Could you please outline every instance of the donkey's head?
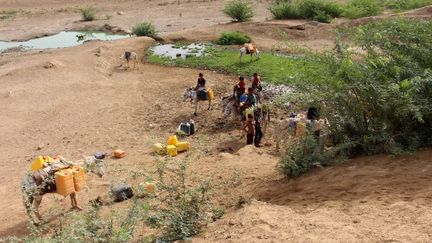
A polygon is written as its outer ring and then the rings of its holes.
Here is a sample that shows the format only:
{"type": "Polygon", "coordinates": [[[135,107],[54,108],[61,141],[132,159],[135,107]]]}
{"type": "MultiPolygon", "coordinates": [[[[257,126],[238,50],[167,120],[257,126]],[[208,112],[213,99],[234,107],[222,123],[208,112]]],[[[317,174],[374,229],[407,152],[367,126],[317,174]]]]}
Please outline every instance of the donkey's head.
{"type": "Polygon", "coordinates": [[[183,102],[187,101],[187,99],[192,99],[193,97],[193,93],[194,91],[192,87],[187,87],[189,88],[185,88],[183,95],[183,102]]]}

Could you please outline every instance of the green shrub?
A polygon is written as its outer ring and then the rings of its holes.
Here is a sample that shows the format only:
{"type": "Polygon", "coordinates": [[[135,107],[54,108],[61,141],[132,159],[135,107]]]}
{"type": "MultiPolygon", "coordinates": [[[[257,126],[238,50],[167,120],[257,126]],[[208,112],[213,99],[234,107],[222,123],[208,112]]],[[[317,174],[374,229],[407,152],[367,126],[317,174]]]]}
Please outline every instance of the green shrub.
{"type": "Polygon", "coordinates": [[[300,18],[300,15],[298,9],[296,5],[289,1],[285,1],[287,2],[281,2],[270,5],[269,10],[271,13],[274,19],[296,19],[300,18]]]}
{"type": "MultiPolygon", "coordinates": [[[[348,51],[349,45],[338,45],[340,50],[337,52],[313,57],[329,64],[335,79],[329,79],[327,83],[317,83],[312,81],[317,77],[305,76],[294,85],[296,93],[290,94],[288,99],[303,108],[320,105],[321,116],[326,118],[329,122],[332,135],[338,152],[333,152],[334,156],[341,153],[353,156],[361,154],[396,153],[412,152],[421,147],[432,145],[432,110],[430,104],[432,97],[432,41],[432,21],[425,21],[404,19],[378,21],[344,32],[354,47],[361,48],[361,52],[353,53],[348,51]]],[[[314,163],[328,163],[327,155],[306,142],[301,149],[288,150],[282,160],[282,168],[287,175],[297,175],[314,166],[314,163]]]]}
{"type": "Polygon", "coordinates": [[[308,131],[307,135],[300,139],[295,141],[287,146],[285,151],[279,161],[278,166],[285,175],[294,177],[299,176],[314,167],[321,167],[331,163],[337,160],[336,155],[340,157],[343,155],[335,153],[336,149],[328,150],[324,150],[324,144],[308,131]]]}
{"type": "Polygon", "coordinates": [[[342,14],[343,8],[341,4],[332,1],[308,0],[303,0],[295,1],[288,0],[284,1],[278,1],[273,3],[269,8],[269,9],[272,14],[273,18],[278,19],[312,19],[321,22],[329,23],[333,18],[338,17],[342,14]]]}
{"type": "MultiPolygon", "coordinates": [[[[184,240],[199,233],[202,225],[207,222],[213,221],[221,217],[221,210],[216,210],[210,200],[209,193],[212,187],[210,181],[203,181],[195,186],[188,186],[186,183],[187,171],[187,167],[186,163],[182,162],[174,164],[174,167],[168,168],[167,162],[160,162],[156,165],[158,166],[159,182],[157,186],[158,190],[165,192],[159,196],[158,200],[165,203],[154,206],[151,211],[150,215],[147,219],[147,223],[151,226],[162,230],[161,240],[172,242],[178,240],[184,240]]],[[[170,160],[170,166],[173,165],[170,160]]]]}
{"type": "Polygon", "coordinates": [[[338,17],[342,15],[343,9],[341,5],[335,2],[330,1],[312,0],[303,0],[299,2],[298,6],[299,14],[304,18],[314,19],[317,14],[317,11],[320,11],[332,17],[338,17]]]}
{"type": "Polygon", "coordinates": [[[232,18],[234,21],[241,22],[247,21],[251,19],[255,14],[255,13],[250,3],[242,0],[232,0],[226,4],[223,10],[223,13],[232,18]]]}
{"type": "Polygon", "coordinates": [[[382,10],[381,3],[377,0],[351,0],[347,5],[342,15],[348,18],[353,19],[370,16],[374,16],[379,14],[382,10]]]}
{"type": "Polygon", "coordinates": [[[82,17],[82,19],[85,21],[93,21],[95,18],[96,10],[92,7],[87,7],[80,9],[80,10],[82,17]]]}
{"type": "Polygon", "coordinates": [[[216,43],[220,45],[229,45],[238,44],[251,43],[252,39],[246,34],[241,32],[235,31],[237,32],[223,32],[219,38],[216,43]]]}
{"type": "Polygon", "coordinates": [[[141,23],[136,23],[134,27],[132,28],[132,32],[137,36],[146,36],[151,37],[153,38],[157,36],[157,32],[156,28],[152,23],[148,22],[139,22],[141,23]]]}
{"type": "Polygon", "coordinates": [[[407,10],[423,7],[428,5],[432,5],[432,0],[386,0],[384,3],[385,6],[391,9],[400,10],[398,11],[407,10]]]}

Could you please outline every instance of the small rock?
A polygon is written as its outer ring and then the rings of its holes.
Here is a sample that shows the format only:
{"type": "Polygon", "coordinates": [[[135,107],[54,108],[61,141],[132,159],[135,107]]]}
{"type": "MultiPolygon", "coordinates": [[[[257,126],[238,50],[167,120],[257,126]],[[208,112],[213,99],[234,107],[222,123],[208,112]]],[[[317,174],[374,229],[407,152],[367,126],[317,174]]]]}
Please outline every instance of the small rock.
{"type": "Polygon", "coordinates": [[[42,145],[41,143],[39,146],[38,144],[37,150],[42,150],[44,147],[43,143],[42,145]]]}
{"type": "Polygon", "coordinates": [[[353,223],[355,224],[357,224],[361,221],[357,220],[354,220],[353,223]]]}
{"type": "Polygon", "coordinates": [[[232,219],[230,219],[228,223],[228,224],[232,226],[235,225],[235,221],[232,219]]]}
{"type": "Polygon", "coordinates": [[[51,62],[47,62],[42,66],[46,69],[49,69],[55,67],[55,65],[51,62]]]}
{"type": "Polygon", "coordinates": [[[124,12],[120,11],[119,12],[118,10],[117,15],[124,15],[124,12]]]}

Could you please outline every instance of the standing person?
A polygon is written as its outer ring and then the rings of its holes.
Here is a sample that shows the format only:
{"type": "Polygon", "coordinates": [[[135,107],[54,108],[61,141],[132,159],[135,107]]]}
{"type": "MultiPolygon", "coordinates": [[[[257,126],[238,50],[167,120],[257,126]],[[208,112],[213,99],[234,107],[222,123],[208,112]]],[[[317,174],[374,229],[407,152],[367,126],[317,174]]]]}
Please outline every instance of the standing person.
{"type": "Polygon", "coordinates": [[[260,107],[258,107],[255,112],[254,119],[255,117],[255,132],[254,143],[256,147],[261,147],[260,143],[263,136],[262,127],[263,116],[262,111],[260,107]]]}
{"type": "Polygon", "coordinates": [[[261,103],[261,94],[260,92],[262,91],[261,80],[260,76],[256,73],[254,73],[253,76],[252,81],[252,85],[253,91],[257,98],[257,102],[260,103],[261,103]]]}
{"type": "Polygon", "coordinates": [[[252,114],[249,114],[247,118],[247,120],[246,124],[244,128],[245,133],[246,131],[247,144],[253,144],[254,136],[253,118],[252,114]]]}
{"type": "Polygon", "coordinates": [[[253,92],[253,88],[248,88],[248,90],[247,97],[248,97],[246,102],[245,102],[247,106],[247,107],[256,106],[256,97],[254,93],[253,92]]]}
{"type": "Polygon", "coordinates": [[[261,92],[262,90],[261,84],[261,80],[260,76],[256,73],[253,74],[252,83],[252,87],[255,91],[256,88],[256,91],[261,92]]]}

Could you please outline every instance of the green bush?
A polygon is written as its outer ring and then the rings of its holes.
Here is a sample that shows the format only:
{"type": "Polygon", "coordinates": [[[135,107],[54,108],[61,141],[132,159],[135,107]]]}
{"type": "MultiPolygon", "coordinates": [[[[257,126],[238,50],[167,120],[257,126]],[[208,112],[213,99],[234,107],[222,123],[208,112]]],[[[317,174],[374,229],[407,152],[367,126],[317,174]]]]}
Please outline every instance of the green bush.
{"type": "Polygon", "coordinates": [[[241,0],[232,0],[226,4],[223,10],[223,13],[230,17],[235,21],[240,22],[242,22],[250,20],[255,14],[251,4],[249,2],[241,0]]]}
{"type": "Polygon", "coordinates": [[[345,17],[352,19],[355,19],[363,17],[379,15],[382,10],[381,3],[377,0],[351,0],[347,5],[342,15],[345,17]]]}
{"type": "Polygon", "coordinates": [[[156,28],[152,23],[148,22],[139,22],[141,23],[136,23],[134,27],[132,28],[132,32],[137,36],[146,36],[151,37],[153,38],[157,36],[157,32],[156,28]]]}
{"type": "MultiPolygon", "coordinates": [[[[342,153],[351,156],[362,154],[391,153],[398,153],[411,152],[421,147],[432,145],[432,110],[430,104],[432,97],[432,41],[432,21],[426,21],[403,19],[376,21],[375,22],[344,32],[354,47],[361,48],[360,52],[352,53],[348,50],[349,44],[342,45],[338,42],[339,51],[313,57],[329,64],[335,79],[329,79],[327,83],[319,83],[313,82],[314,77],[305,76],[294,85],[296,93],[290,94],[288,99],[301,107],[315,106],[320,105],[321,116],[326,118],[330,125],[330,130],[339,152],[334,154],[342,153]]],[[[316,163],[328,163],[326,155],[318,153],[306,143],[305,148],[299,152],[288,150],[283,160],[282,168],[287,175],[297,175],[312,167],[316,163]]]]}
{"type": "Polygon", "coordinates": [[[273,18],[278,19],[312,19],[321,22],[329,23],[333,18],[341,16],[343,9],[342,5],[338,3],[332,1],[308,0],[303,0],[295,1],[288,0],[284,1],[278,1],[273,3],[269,8],[269,9],[272,14],[273,18]]]}
{"type": "Polygon", "coordinates": [[[229,45],[238,44],[251,43],[252,39],[246,34],[241,32],[235,31],[237,32],[223,32],[219,38],[216,42],[217,44],[222,45],[229,45]]]}
{"type": "Polygon", "coordinates": [[[273,3],[275,4],[270,5],[269,10],[271,13],[274,19],[296,19],[300,18],[300,15],[298,9],[296,5],[289,1],[284,1],[286,2],[273,3]]]}
{"type": "Polygon", "coordinates": [[[330,1],[312,0],[303,0],[298,3],[298,8],[300,16],[304,18],[314,19],[316,16],[318,11],[320,11],[332,17],[338,17],[342,15],[343,9],[341,5],[335,2],[330,1]]]}
{"type": "MultiPolygon", "coordinates": [[[[203,181],[195,186],[188,186],[186,183],[187,171],[187,167],[186,163],[182,162],[174,164],[174,167],[168,168],[168,163],[164,162],[160,162],[156,165],[158,166],[159,181],[157,189],[165,192],[157,199],[165,204],[156,204],[152,208],[149,216],[146,221],[152,227],[161,229],[161,239],[168,242],[172,242],[178,240],[184,240],[199,233],[202,225],[207,222],[211,222],[221,217],[221,210],[215,210],[209,198],[209,191],[213,188],[209,181],[203,181]]],[[[169,167],[173,165],[170,161],[169,167]]]]}
{"type": "Polygon", "coordinates": [[[432,0],[386,0],[384,3],[385,6],[391,9],[400,10],[398,11],[407,10],[423,7],[428,5],[432,5],[432,0]]]}
{"type": "Polygon", "coordinates": [[[96,10],[92,7],[87,7],[80,9],[80,10],[82,17],[82,19],[85,21],[93,21],[95,18],[96,10]]]}

